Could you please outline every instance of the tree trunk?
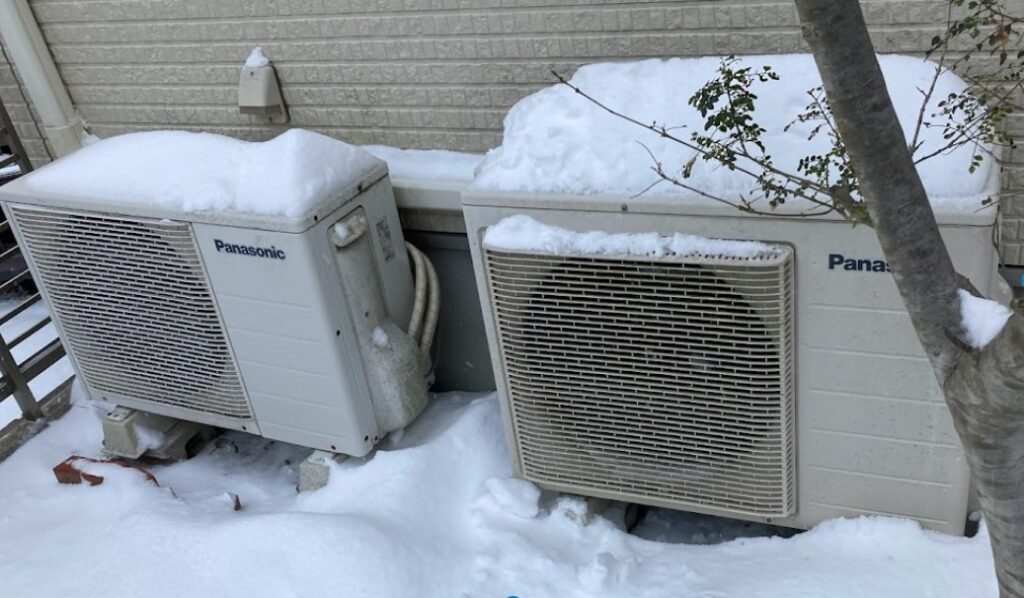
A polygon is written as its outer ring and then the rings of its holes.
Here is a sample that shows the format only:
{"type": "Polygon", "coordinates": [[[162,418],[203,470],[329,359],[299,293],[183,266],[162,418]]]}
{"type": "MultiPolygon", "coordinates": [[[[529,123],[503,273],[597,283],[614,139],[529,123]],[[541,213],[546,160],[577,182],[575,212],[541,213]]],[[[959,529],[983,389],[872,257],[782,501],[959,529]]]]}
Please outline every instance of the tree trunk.
{"type": "Polygon", "coordinates": [[[930,360],[953,416],[979,495],[991,537],[1001,596],[1024,598],[1024,322],[1015,314],[1000,335],[982,351],[972,351],[963,341],[959,295],[961,280],[953,267],[894,110],[857,0],[795,0],[805,38],[813,52],[840,135],[849,155],[876,233],[916,332],[930,360]]]}
{"type": "Polygon", "coordinates": [[[1024,597],[1024,378],[1024,319],[1013,316],[1000,335],[981,351],[963,354],[943,385],[946,400],[952,412],[955,425],[962,442],[989,530],[1001,593],[1005,597],[1024,597]]]}

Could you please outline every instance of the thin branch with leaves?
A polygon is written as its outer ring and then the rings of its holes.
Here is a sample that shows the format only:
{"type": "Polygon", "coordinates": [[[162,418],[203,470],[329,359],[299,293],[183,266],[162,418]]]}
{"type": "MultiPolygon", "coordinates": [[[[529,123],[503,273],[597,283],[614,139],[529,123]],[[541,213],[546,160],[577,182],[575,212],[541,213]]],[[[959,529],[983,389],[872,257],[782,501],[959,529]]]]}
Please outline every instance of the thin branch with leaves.
{"type": "MultiPolygon", "coordinates": [[[[769,66],[755,67],[743,65],[734,55],[722,59],[714,77],[694,93],[687,102],[704,118],[703,131],[692,132],[688,138],[676,133],[681,128],[643,121],[610,107],[553,70],[556,80],[604,111],[693,151],[693,156],[678,167],[668,167],[643,143],[658,179],[639,193],[644,194],[662,182],[754,215],[820,216],[835,213],[854,224],[872,225],[865,204],[860,198],[857,178],[821,86],[808,91],[808,106],[784,130],[788,131],[797,124],[810,125],[808,141],[824,134],[828,139],[828,150],[800,158],[793,173],[777,167],[762,138],[766,131],[754,117],[758,97],[754,87],[780,82],[780,76],[769,66]],[[754,184],[750,194],[732,198],[722,197],[689,182],[698,160],[719,165],[746,176],[754,184]],[[781,213],[776,209],[790,199],[806,200],[813,208],[796,212],[781,213]],[[768,210],[755,207],[761,201],[767,202],[768,210]]],[[[949,0],[943,32],[933,38],[926,57],[936,56],[934,73],[921,93],[922,100],[908,145],[916,165],[970,146],[972,152],[968,170],[973,173],[988,159],[1000,161],[999,147],[1014,147],[1014,141],[1004,128],[1007,117],[1019,109],[1014,100],[1024,94],[1024,50],[1010,50],[1024,38],[1024,32],[1018,31],[1022,19],[1007,12],[999,0],[949,0]],[[934,103],[943,76],[953,71],[968,83],[967,89],[951,93],[934,103]],[[972,70],[972,59],[981,52],[998,64],[980,75],[972,70]],[[923,131],[939,128],[942,141],[937,147],[926,147],[923,131]]],[[[994,202],[990,197],[983,205],[994,202]]]]}

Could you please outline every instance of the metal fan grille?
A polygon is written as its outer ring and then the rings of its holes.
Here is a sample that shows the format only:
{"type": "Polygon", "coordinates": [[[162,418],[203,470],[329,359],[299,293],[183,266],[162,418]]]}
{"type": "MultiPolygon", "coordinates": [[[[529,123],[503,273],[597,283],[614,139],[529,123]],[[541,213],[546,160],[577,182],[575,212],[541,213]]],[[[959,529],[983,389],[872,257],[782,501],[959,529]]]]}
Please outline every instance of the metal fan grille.
{"type": "Polygon", "coordinates": [[[792,250],[780,246],[775,254],[751,259],[699,258],[572,257],[485,249],[486,263],[516,445],[524,476],[541,484],[583,494],[594,492],[636,502],[721,510],[765,518],[786,516],[794,512],[792,250]]]}
{"type": "Polygon", "coordinates": [[[11,206],[12,216],[28,250],[43,290],[81,375],[92,391],[232,418],[251,418],[252,414],[188,223],[128,218],[58,210],[11,206]]]}

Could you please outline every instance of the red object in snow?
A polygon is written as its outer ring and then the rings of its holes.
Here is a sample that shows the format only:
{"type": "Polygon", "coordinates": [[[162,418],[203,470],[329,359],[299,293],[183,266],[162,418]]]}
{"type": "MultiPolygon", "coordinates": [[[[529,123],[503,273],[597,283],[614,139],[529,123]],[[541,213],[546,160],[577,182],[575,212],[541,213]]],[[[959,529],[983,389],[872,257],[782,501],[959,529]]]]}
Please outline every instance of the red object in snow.
{"type": "Polygon", "coordinates": [[[112,464],[139,471],[150,481],[155,485],[160,486],[154,475],[140,466],[126,461],[106,459],[102,460],[75,455],[66,459],[53,468],[54,474],[60,484],[80,484],[84,481],[93,486],[102,484],[105,479],[101,476],[87,473],[82,471],[75,466],[75,461],[85,461],[91,463],[101,463],[112,464]]]}

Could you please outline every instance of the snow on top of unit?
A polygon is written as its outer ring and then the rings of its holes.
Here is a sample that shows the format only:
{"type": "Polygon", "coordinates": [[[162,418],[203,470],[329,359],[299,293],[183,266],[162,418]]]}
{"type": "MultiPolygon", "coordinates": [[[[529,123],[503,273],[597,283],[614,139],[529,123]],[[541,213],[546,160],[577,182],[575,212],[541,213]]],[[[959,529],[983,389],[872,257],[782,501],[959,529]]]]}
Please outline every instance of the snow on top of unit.
{"type": "Polygon", "coordinates": [[[1001,331],[1013,312],[1008,308],[997,302],[976,296],[960,288],[959,293],[961,308],[961,323],[966,333],[968,342],[976,349],[982,349],[990,343],[1001,331]]]}
{"type": "Polygon", "coordinates": [[[401,149],[382,145],[365,145],[363,149],[388,163],[390,175],[394,178],[460,181],[471,181],[478,166],[483,159],[483,155],[440,150],[401,149]]]}
{"type": "Polygon", "coordinates": [[[263,54],[261,47],[257,46],[252,49],[245,62],[243,67],[250,68],[259,68],[267,66],[270,64],[270,60],[263,54]]]}
{"type": "MultiPolygon", "coordinates": [[[[696,152],[606,112],[561,84],[542,89],[515,104],[505,118],[502,146],[488,152],[473,186],[486,190],[578,194],[607,193],[632,196],[646,189],[659,178],[651,169],[653,162],[642,142],[669,172],[678,172],[696,152]]],[[[704,132],[702,116],[687,103],[692,93],[714,78],[721,58],[705,57],[586,65],[577,70],[570,82],[611,108],[640,121],[673,127],[672,134],[688,140],[692,132],[704,132]]],[[[810,102],[807,91],[822,84],[811,55],[742,56],[741,66],[771,66],[781,77],[781,81],[755,84],[753,91],[758,95],[755,121],[767,130],[763,138],[776,166],[794,173],[800,157],[827,152],[828,140],[824,133],[808,141],[813,123],[798,123],[784,130],[810,102]]],[[[919,171],[933,204],[965,204],[973,211],[992,193],[994,162],[988,158],[974,174],[968,172],[972,151],[968,146],[920,163],[919,171]]],[[[922,100],[922,89],[926,89],[934,74],[934,64],[912,56],[878,56],[897,113],[907,135],[912,135],[922,100]]],[[[751,194],[754,179],[715,164],[697,160],[687,184],[731,199],[751,194]]],[[[927,114],[934,112],[936,102],[965,88],[965,82],[949,71],[940,77],[927,114]]],[[[920,156],[945,145],[940,127],[923,130],[920,156]]],[[[673,194],[695,199],[700,196],[663,182],[646,193],[673,194]]]]}
{"type": "Polygon", "coordinates": [[[575,255],[683,256],[699,255],[712,257],[753,258],[778,255],[778,249],[770,244],[753,241],[741,241],[714,239],[677,233],[672,236],[664,236],[654,232],[634,233],[609,233],[601,231],[578,232],[544,224],[527,215],[513,215],[503,219],[486,230],[483,242],[492,248],[513,251],[537,251],[554,254],[575,255]]]}
{"type": "Polygon", "coordinates": [[[194,212],[210,211],[294,217],[309,213],[340,190],[351,186],[376,169],[384,170],[381,161],[359,148],[329,137],[301,129],[292,129],[266,142],[249,142],[215,134],[178,131],[158,131],[127,134],[100,140],[24,177],[25,188],[38,192],[60,194],[77,198],[156,206],[166,209],[194,212]]]}

